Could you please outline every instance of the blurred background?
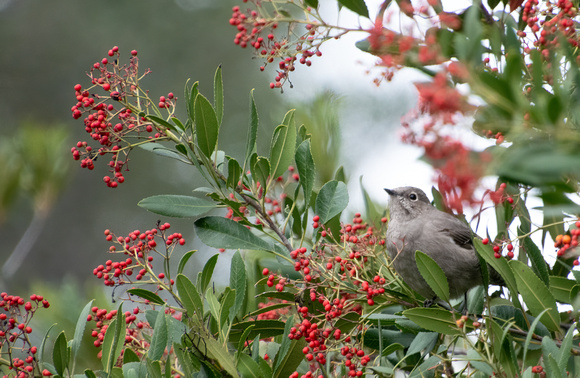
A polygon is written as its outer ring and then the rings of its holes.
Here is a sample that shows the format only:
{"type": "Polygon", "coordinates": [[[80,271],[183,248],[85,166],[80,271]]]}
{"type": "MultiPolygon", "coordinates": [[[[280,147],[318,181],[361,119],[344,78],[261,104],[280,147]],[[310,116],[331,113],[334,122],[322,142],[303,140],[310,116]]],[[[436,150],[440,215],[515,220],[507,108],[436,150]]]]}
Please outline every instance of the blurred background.
{"type": "MultiPolygon", "coordinates": [[[[100,298],[100,305],[111,307],[111,293],[91,274],[94,268],[108,259],[103,230],[110,229],[118,235],[153,228],[160,217],[137,207],[138,200],[156,194],[187,194],[205,183],[193,170],[177,162],[137,150],[132,153],[125,183],[112,191],[101,181],[108,168],[98,162],[94,171],[83,170],[72,158],[70,148],[79,140],[86,140],[82,120],[73,120],[70,109],[75,103],[73,85],[88,85],[86,73],[94,62],[100,61],[113,46],[119,46],[123,59],[127,60],[132,49],[138,49],[141,69],[150,68],[151,72],[142,83],[153,99],[172,91],[181,98],[186,80],[199,81],[201,92],[211,96],[213,75],[219,64],[224,69],[225,111],[219,147],[237,158],[242,155],[249,116],[249,93],[253,87],[260,118],[260,141],[262,150],[268,147],[270,134],[288,109],[299,108],[298,121],[306,124],[325,152],[316,164],[322,173],[330,176],[342,164],[350,181],[352,212],[361,211],[360,178],[373,199],[383,206],[388,201],[381,188],[412,185],[429,189],[432,174],[428,165],[416,162],[420,151],[400,143],[397,133],[400,117],[415,105],[416,96],[411,73],[396,76],[394,81],[377,87],[372,82],[379,73],[367,72],[374,66],[374,58],[356,49],[353,44],[366,36],[360,34],[327,43],[322,48],[323,56],[313,60],[313,67],[300,67],[291,78],[295,88],[285,88],[284,94],[268,88],[275,74],[272,66],[260,73],[261,61],[232,43],[236,30],[228,24],[232,6],[242,4],[233,0],[104,0],[88,3],[75,0],[0,0],[0,259],[0,291],[25,296],[35,293],[43,295],[53,304],[51,313],[63,328],[71,327],[83,306],[90,298],[100,298]]],[[[172,223],[172,231],[183,233],[187,243],[183,251],[198,249],[189,273],[194,274],[207,258],[217,252],[195,241],[191,220],[161,219],[172,223]]],[[[338,15],[335,2],[320,2],[331,20],[358,25],[359,19],[345,9],[338,15]]],[[[219,257],[227,271],[232,250],[219,257]]],[[[370,13],[375,14],[380,1],[368,1],[370,13]]],[[[178,102],[178,116],[184,116],[184,107],[178,102]]]]}

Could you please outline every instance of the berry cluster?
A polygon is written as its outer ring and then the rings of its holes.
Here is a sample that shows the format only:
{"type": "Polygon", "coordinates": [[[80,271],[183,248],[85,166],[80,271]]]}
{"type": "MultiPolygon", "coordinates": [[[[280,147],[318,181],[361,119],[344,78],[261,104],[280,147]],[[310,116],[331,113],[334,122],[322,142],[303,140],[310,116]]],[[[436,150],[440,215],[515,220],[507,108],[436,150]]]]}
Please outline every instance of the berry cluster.
{"type": "MultiPolygon", "coordinates": [[[[129,160],[128,155],[132,148],[131,139],[144,139],[154,141],[165,137],[165,129],[153,123],[140,113],[145,112],[150,108],[160,115],[145,91],[140,89],[139,82],[149,71],[140,76],[138,68],[139,64],[136,51],[132,50],[129,65],[122,65],[118,62],[120,57],[119,48],[115,47],[108,51],[107,57],[98,62],[94,63],[88,75],[91,81],[91,86],[85,89],[78,83],[74,87],[76,103],[71,109],[73,118],[78,119],[84,116],[83,122],[86,131],[94,141],[98,142],[99,147],[94,147],[85,141],[79,141],[71,150],[74,160],[80,160],[81,168],[94,169],[94,162],[100,156],[110,153],[111,159],[108,163],[111,174],[104,177],[104,181],[108,187],[115,188],[125,180],[122,172],[126,167],[129,160]]],[[[166,108],[171,116],[174,110],[174,97],[171,92],[166,98],[162,96],[159,102],[159,108],[166,108]]]]}
{"type": "MultiPolygon", "coordinates": [[[[266,65],[279,59],[277,73],[274,81],[270,83],[270,88],[281,88],[289,79],[289,74],[295,70],[298,64],[310,66],[312,57],[323,55],[319,49],[321,43],[329,37],[327,27],[317,23],[304,21],[304,26],[299,25],[296,21],[289,22],[288,33],[282,36],[278,28],[280,20],[287,19],[279,9],[273,9],[273,16],[262,16],[266,13],[260,1],[254,1],[254,9],[248,9],[244,11],[238,6],[232,7],[232,15],[229,21],[230,25],[235,26],[238,31],[233,42],[243,48],[252,48],[260,58],[264,59],[264,63],[260,68],[261,72],[265,70],[266,65]]],[[[312,9],[308,7],[304,9],[308,14],[312,9]]],[[[294,5],[299,6],[301,5],[290,2],[294,5]]]]}
{"type": "MultiPolygon", "coordinates": [[[[48,308],[51,304],[41,296],[35,294],[31,295],[29,302],[20,296],[10,295],[4,292],[0,294],[0,309],[3,310],[0,314],[0,357],[8,361],[10,373],[9,377],[14,377],[23,378],[33,376],[36,369],[39,373],[38,361],[36,355],[38,351],[37,347],[32,345],[29,336],[32,331],[30,324],[32,318],[39,308],[48,308]],[[16,349],[23,353],[17,357],[13,354],[16,349]]],[[[47,369],[41,372],[42,376],[53,376],[47,369]]]]}
{"type": "MultiPolygon", "coordinates": [[[[105,230],[104,234],[107,241],[116,243],[121,249],[114,245],[109,248],[109,253],[123,254],[128,257],[124,260],[117,262],[110,260],[94,269],[93,273],[97,278],[103,279],[105,286],[113,286],[140,281],[147,275],[151,276],[149,283],[154,282],[160,284],[159,289],[163,288],[162,283],[164,283],[165,273],[159,273],[156,277],[153,271],[153,266],[154,254],[160,254],[164,259],[169,259],[173,250],[176,245],[185,245],[185,240],[181,233],[174,233],[170,234],[166,231],[170,228],[170,223],[158,224],[157,228],[142,232],[138,230],[131,232],[125,237],[121,236],[117,237],[109,230],[105,230]],[[158,241],[161,241],[161,246],[165,249],[164,253],[157,251],[158,241]],[[132,277],[136,270],[137,272],[133,281],[132,277]]],[[[173,280],[169,280],[169,284],[173,285],[173,280]]]]}
{"type": "MultiPolygon", "coordinates": [[[[571,250],[577,247],[579,243],[578,238],[580,235],[580,221],[576,221],[575,226],[577,227],[569,230],[569,234],[561,234],[556,236],[554,246],[559,249],[557,251],[557,256],[561,257],[565,257],[571,250]]],[[[573,262],[574,265],[580,265],[580,262],[577,257],[573,262]]]]}
{"type": "MultiPolygon", "coordinates": [[[[506,243],[496,241],[493,244],[494,257],[498,259],[502,257],[502,253],[504,245],[505,244],[505,249],[507,250],[506,257],[510,260],[514,258],[514,245],[510,242],[506,242],[506,243]]],[[[482,241],[483,244],[486,245],[490,242],[488,238],[484,238],[482,241]]]]}

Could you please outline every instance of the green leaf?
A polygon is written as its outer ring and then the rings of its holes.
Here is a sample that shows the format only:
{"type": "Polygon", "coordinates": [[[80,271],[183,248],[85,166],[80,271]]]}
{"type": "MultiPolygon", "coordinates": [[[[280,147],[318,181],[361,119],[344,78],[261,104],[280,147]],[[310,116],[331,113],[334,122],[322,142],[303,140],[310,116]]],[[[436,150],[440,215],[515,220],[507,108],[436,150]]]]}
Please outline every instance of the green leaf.
{"type": "Polygon", "coordinates": [[[252,176],[254,182],[258,182],[265,188],[268,182],[268,178],[270,174],[270,164],[267,158],[259,156],[254,155],[251,160],[251,164],[250,168],[252,176]]]}
{"type": "Polygon", "coordinates": [[[125,316],[122,310],[122,301],[117,310],[117,316],[109,325],[105,334],[102,349],[102,364],[105,372],[112,373],[114,365],[120,355],[123,348],[126,330],[125,323],[125,316]]]}
{"type": "Polygon", "coordinates": [[[342,212],[346,207],[348,205],[349,199],[347,188],[345,183],[340,181],[333,180],[326,183],[320,190],[316,199],[315,208],[315,212],[320,218],[320,222],[323,224],[342,212]]]}
{"type": "MultiPolygon", "coordinates": [[[[449,335],[457,335],[461,333],[457,326],[456,321],[457,318],[449,311],[435,308],[413,308],[403,311],[403,315],[425,329],[449,335]]],[[[468,320],[466,323],[468,327],[472,323],[468,320]]]]}
{"type": "Polygon", "coordinates": [[[231,188],[236,188],[242,174],[242,170],[238,162],[238,161],[233,158],[229,157],[228,162],[228,169],[227,186],[231,188]]]}
{"type": "Polygon", "coordinates": [[[160,297],[156,294],[146,289],[135,288],[133,289],[126,290],[129,294],[138,296],[151,302],[155,304],[161,305],[165,305],[165,301],[160,297]]]}
{"type": "Polygon", "coordinates": [[[338,0],[339,4],[362,16],[369,18],[369,14],[368,9],[364,1],[365,0],[338,0]]]}
{"type": "Polygon", "coordinates": [[[245,263],[244,262],[239,251],[236,251],[232,258],[230,272],[230,287],[235,291],[236,295],[235,302],[232,309],[230,311],[230,323],[232,322],[236,315],[240,313],[243,309],[246,298],[247,290],[247,280],[245,263]]]}
{"type": "Polygon", "coordinates": [[[546,286],[527,265],[517,260],[513,260],[508,263],[514,273],[518,290],[532,315],[537,316],[545,309],[549,307],[549,310],[544,318],[543,324],[552,331],[559,331],[560,320],[555,299],[546,286]]]}
{"type": "Polygon", "coordinates": [[[69,361],[69,357],[70,350],[68,347],[66,337],[64,331],[57,336],[54,344],[53,351],[53,363],[57,373],[61,376],[65,376],[65,371],[68,367],[69,361]]]}
{"type": "Polygon", "coordinates": [[[484,245],[481,240],[475,238],[473,241],[476,250],[481,257],[502,276],[509,290],[515,295],[517,292],[516,279],[515,281],[514,274],[507,262],[503,257],[498,259],[494,257],[493,247],[490,245],[484,245]]]}
{"type": "Polygon", "coordinates": [[[198,289],[202,292],[205,292],[211,281],[212,276],[219,257],[219,254],[215,254],[209,259],[208,260],[204,266],[201,276],[201,285],[198,289]]]}
{"type": "Polygon", "coordinates": [[[552,294],[556,300],[562,303],[570,303],[571,295],[572,288],[577,284],[576,281],[567,279],[567,278],[556,276],[549,276],[550,290],[552,294]]]}
{"type": "Polygon", "coordinates": [[[234,324],[231,329],[230,334],[229,341],[233,343],[240,341],[240,338],[248,326],[253,326],[252,330],[247,336],[248,339],[254,339],[258,334],[262,338],[267,338],[280,335],[284,333],[285,325],[286,323],[279,320],[258,320],[254,321],[247,321],[234,324]]]}
{"type": "Polygon", "coordinates": [[[157,124],[165,127],[173,131],[177,131],[177,130],[174,125],[159,117],[152,115],[146,115],[145,117],[150,120],[157,124]]]}
{"type": "Polygon", "coordinates": [[[251,156],[256,152],[257,148],[256,146],[257,132],[259,121],[257,109],[254,98],[253,93],[253,88],[250,94],[250,123],[248,131],[247,140],[246,146],[245,163],[248,163],[251,156]]]}
{"type": "Polygon", "coordinates": [[[50,331],[58,324],[54,323],[56,324],[51,325],[47,331],[46,332],[42,340],[39,350],[39,361],[41,364],[48,363],[46,360],[44,352],[45,346],[49,336],[50,331]]]}
{"type": "Polygon", "coordinates": [[[155,195],[142,200],[137,204],[141,207],[156,214],[170,217],[183,218],[190,218],[200,216],[217,207],[213,202],[203,199],[195,197],[182,195],[155,195]]]}
{"type": "Polygon", "coordinates": [[[300,144],[296,150],[295,156],[295,160],[300,179],[299,181],[304,193],[304,203],[309,205],[316,174],[314,161],[311,152],[311,147],[310,140],[308,139],[300,144]]]}
{"type": "Polygon", "coordinates": [[[527,353],[530,347],[531,340],[533,336],[536,332],[536,328],[539,324],[542,317],[548,310],[549,309],[545,309],[535,318],[531,325],[529,330],[528,330],[524,345],[523,352],[523,356],[522,360],[525,364],[527,353]]]}
{"type": "MultiPolygon", "coordinates": [[[[162,376],[160,361],[156,360],[152,360],[151,358],[147,358],[146,361],[146,368],[147,378],[151,377],[152,378],[161,378],[162,376]]],[[[123,366],[123,370],[125,371],[125,366],[123,366]]],[[[143,377],[143,375],[139,375],[138,377],[143,377]]],[[[125,373],[125,378],[127,378],[126,375],[125,373]]],[[[144,365],[141,365],[141,369],[142,367],[144,365]]]]}
{"type": "Polygon", "coordinates": [[[87,378],[97,378],[96,374],[91,370],[90,369],[86,369],[85,368],[84,373],[87,378]]]}
{"type": "Polygon", "coordinates": [[[294,125],[280,125],[275,129],[272,140],[270,152],[270,180],[274,180],[285,172],[286,172],[294,158],[296,143],[296,129],[294,125]]]}
{"type": "Polygon", "coordinates": [[[232,220],[222,217],[212,216],[208,216],[203,218],[198,219],[194,224],[198,237],[207,245],[214,248],[237,249],[253,249],[270,251],[274,250],[272,244],[261,239],[256,236],[244,226],[232,220]]]}
{"type": "Polygon", "coordinates": [[[132,349],[126,348],[123,354],[123,364],[127,364],[133,362],[140,362],[140,358],[132,349]]]}
{"type": "Polygon", "coordinates": [[[284,308],[294,306],[294,303],[278,303],[266,307],[260,308],[257,310],[253,311],[248,314],[246,314],[245,318],[251,318],[260,314],[265,313],[269,311],[276,310],[282,308],[284,308]]]}
{"type": "Polygon", "coordinates": [[[184,269],[186,264],[194,253],[196,252],[196,250],[192,250],[185,253],[181,258],[178,265],[177,274],[178,274],[182,273],[184,269]]]}
{"type": "Polygon", "coordinates": [[[195,99],[194,108],[196,127],[197,144],[206,157],[210,158],[217,146],[218,135],[219,131],[219,126],[216,113],[210,102],[202,94],[198,94],[195,99]]]}
{"type": "Polygon", "coordinates": [[[292,315],[286,322],[286,324],[280,348],[275,358],[273,368],[273,377],[276,378],[290,376],[296,369],[303,359],[304,355],[302,350],[306,343],[302,337],[300,340],[290,340],[288,337],[290,330],[294,325],[294,318],[292,315]]]}
{"type": "Polygon", "coordinates": [[[557,360],[560,368],[563,372],[567,370],[567,366],[571,355],[571,351],[573,344],[573,340],[576,329],[576,323],[574,323],[568,330],[564,338],[560,347],[560,354],[557,360]]]}
{"type": "Polygon", "coordinates": [[[429,353],[434,347],[439,337],[439,333],[435,332],[419,332],[409,347],[406,356],[409,356],[413,354],[418,353],[424,350],[425,351],[423,355],[429,353]]]}
{"type": "Polygon", "coordinates": [[[224,107],[223,81],[222,76],[222,68],[220,64],[215,72],[214,81],[214,102],[215,110],[217,117],[218,125],[221,125],[223,117],[224,107]]]}
{"type": "Polygon", "coordinates": [[[550,283],[550,279],[548,269],[548,267],[540,250],[531,239],[530,237],[524,237],[523,243],[526,253],[530,259],[534,273],[549,287],[550,283]]]}
{"type": "Polygon", "coordinates": [[[263,377],[259,364],[255,361],[248,355],[244,353],[241,353],[238,360],[237,367],[241,374],[244,378],[248,377],[252,377],[259,378],[263,377]]]}
{"type": "Polygon", "coordinates": [[[85,305],[79,316],[75,329],[74,338],[71,344],[71,351],[73,358],[73,366],[81,346],[82,341],[87,323],[87,318],[91,310],[92,305],[94,300],[92,300],[85,305]]]}
{"type": "Polygon", "coordinates": [[[449,286],[444,272],[432,258],[426,254],[420,251],[416,251],[415,256],[417,267],[421,275],[437,296],[441,299],[447,302],[449,301],[449,286]]]}
{"type": "Polygon", "coordinates": [[[431,376],[434,377],[434,367],[441,363],[441,358],[437,356],[431,356],[418,366],[410,373],[409,378],[414,378],[419,377],[423,378],[431,376]]]}
{"type": "Polygon", "coordinates": [[[220,321],[220,306],[219,301],[218,301],[214,291],[214,288],[210,287],[206,290],[205,294],[205,298],[207,302],[210,312],[216,322],[220,321]]]}
{"type": "Polygon", "coordinates": [[[185,99],[187,112],[190,120],[188,123],[194,123],[194,102],[198,92],[198,88],[199,82],[194,83],[191,88],[188,88],[189,80],[191,79],[187,79],[184,91],[184,97],[185,99]]]}
{"type": "Polygon", "coordinates": [[[319,4],[318,0],[305,0],[305,3],[309,6],[313,8],[317,8],[318,6],[318,2],[319,4]]]}
{"type": "Polygon", "coordinates": [[[165,305],[158,312],[154,327],[154,331],[148,352],[148,358],[152,360],[158,360],[162,357],[168,343],[168,334],[167,321],[165,313],[165,305]]]}
{"type": "Polygon", "coordinates": [[[197,317],[198,322],[201,324],[203,321],[203,303],[200,295],[195,286],[186,276],[182,274],[178,274],[176,280],[176,286],[179,294],[179,298],[184,308],[187,312],[187,315],[191,318],[197,317]]]}

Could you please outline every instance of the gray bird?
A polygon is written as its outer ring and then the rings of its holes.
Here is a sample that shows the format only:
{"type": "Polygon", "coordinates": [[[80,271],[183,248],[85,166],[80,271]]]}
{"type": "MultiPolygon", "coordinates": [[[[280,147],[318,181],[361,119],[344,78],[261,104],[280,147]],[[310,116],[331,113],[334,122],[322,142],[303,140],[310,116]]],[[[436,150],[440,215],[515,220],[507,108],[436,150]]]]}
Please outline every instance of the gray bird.
{"type": "Polygon", "coordinates": [[[449,286],[451,299],[463,296],[470,288],[483,284],[479,260],[472,243],[473,234],[469,226],[450,214],[441,211],[432,206],[427,196],[422,190],[412,187],[402,187],[394,189],[384,189],[390,196],[389,208],[390,216],[386,237],[386,246],[395,270],[410,287],[429,300],[435,298],[435,294],[420,274],[415,261],[415,252],[420,251],[433,258],[446,275],[449,286]]]}

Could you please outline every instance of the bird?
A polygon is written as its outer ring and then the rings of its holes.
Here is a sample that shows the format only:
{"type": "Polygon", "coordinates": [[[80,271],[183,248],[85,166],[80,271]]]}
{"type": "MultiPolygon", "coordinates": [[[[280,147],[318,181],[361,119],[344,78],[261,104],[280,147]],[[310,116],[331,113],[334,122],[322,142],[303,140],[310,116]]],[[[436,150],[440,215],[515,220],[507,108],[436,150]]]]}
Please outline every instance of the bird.
{"type": "MultiPolygon", "coordinates": [[[[407,186],[393,189],[385,189],[390,198],[389,205],[390,218],[388,224],[385,243],[395,271],[411,288],[421,295],[426,298],[426,305],[436,299],[436,295],[421,275],[417,267],[415,259],[415,252],[420,251],[426,254],[434,260],[444,272],[449,285],[450,299],[465,297],[468,290],[483,283],[481,268],[478,256],[473,245],[474,234],[468,225],[451,214],[439,210],[433,206],[424,192],[418,188],[407,186]]],[[[490,272],[492,284],[501,284],[501,276],[495,272],[490,272]]]]}

